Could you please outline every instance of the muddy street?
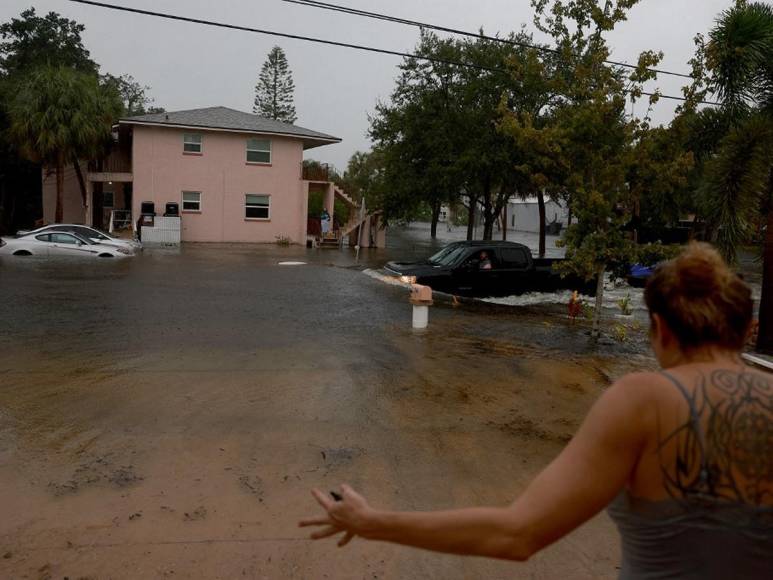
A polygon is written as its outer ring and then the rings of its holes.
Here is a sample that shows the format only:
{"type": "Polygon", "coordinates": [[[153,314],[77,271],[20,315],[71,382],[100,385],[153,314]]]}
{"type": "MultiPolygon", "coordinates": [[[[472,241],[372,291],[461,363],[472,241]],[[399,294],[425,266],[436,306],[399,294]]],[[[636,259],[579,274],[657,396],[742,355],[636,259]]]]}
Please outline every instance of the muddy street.
{"type": "Polygon", "coordinates": [[[295,523],[318,509],[308,489],[330,489],[348,481],[375,505],[400,509],[424,509],[506,503],[566,444],[594,399],[617,375],[653,365],[639,345],[592,350],[581,327],[571,327],[561,318],[493,304],[432,307],[428,331],[412,333],[406,290],[362,274],[365,265],[383,263],[387,254],[365,253],[358,268],[346,252],[327,253],[295,247],[187,244],[179,251],[155,250],[119,263],[71,264],[31,260],[0,263],[0,566],[1,578],[569,578],[614,578],[619,559],[616,532],[604,514],[525,564],[465,559],[358,541],[341,551],[331,543],[309,541],[295,523]],[[278,265],[283,261],[307,262],[296,266],[278,265]]]}

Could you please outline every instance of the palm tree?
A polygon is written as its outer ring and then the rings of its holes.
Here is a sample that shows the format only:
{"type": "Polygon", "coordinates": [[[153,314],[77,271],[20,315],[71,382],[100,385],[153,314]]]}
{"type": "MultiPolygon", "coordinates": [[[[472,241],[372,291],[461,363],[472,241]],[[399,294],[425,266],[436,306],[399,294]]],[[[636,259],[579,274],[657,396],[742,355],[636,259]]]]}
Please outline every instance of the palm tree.
{"type": "Polygon", "coordinates": [[[758,350],[773,354],[773,65],[773,6],[739,0],[736,6],[722,13],[710,35],[707,51],[707,64],[711,74],[711,85],[722,103],[722,113],[729,129],[719,143],[715,155],[707,164],[703,187],[714,223],[721,224],[716,243],[730,261],[735,261],[738,245],[748,238],[755,217],[766,214],[767,230],[764,249],[762,299],[760,304],[758,350]]]}
{"type": "MultiPolygon", "coordinates": [[[[96,75],[81,72],[65,67],[44,66],[31,72],[23,81],[10,107],[10,134],[26,157],[56,168],[56,199],[55,222],[63,221],[63,184],[65,164],[96,155],[109,140],[112,123],[120,112],[120,102],[114,92],[101,88],[96,75]]],[[[81,179],[81,188],[85,203],[85,185],[81,179]]]]}

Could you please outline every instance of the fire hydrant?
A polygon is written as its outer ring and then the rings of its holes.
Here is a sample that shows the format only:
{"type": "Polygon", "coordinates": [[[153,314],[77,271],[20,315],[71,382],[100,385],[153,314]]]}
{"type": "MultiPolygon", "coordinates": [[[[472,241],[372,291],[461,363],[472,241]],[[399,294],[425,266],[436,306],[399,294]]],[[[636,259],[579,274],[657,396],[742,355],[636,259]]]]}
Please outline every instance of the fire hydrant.
{"type": "Polygon", "coordinates": [[[432,289],[428,286],[416,284],[412,284],[409,301],[413,306],[412,328],[417,329],[426,329],[428,325],[428,307],[433,304],[432,295],[432,289]]]}

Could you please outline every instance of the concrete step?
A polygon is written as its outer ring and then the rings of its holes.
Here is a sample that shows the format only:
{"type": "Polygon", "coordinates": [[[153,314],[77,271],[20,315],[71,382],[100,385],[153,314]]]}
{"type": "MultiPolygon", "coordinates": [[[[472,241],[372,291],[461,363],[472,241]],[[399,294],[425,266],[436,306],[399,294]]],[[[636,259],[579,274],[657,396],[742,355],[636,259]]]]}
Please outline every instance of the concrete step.
{"type": "Polygon", "coordinates": [[[338,248],[340,245],[340,238],[324,238],[319,241],[319,248],[338,248]]]}

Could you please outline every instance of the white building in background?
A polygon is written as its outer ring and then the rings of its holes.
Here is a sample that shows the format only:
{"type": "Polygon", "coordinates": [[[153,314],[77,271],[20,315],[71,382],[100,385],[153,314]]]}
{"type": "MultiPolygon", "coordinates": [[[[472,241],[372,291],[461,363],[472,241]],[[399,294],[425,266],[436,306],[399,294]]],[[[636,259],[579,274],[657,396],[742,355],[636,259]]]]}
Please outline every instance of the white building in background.
{"type": "MultiPolygon", "coordinates": [[[[539,210],[537,197],[508,202],[507,217],[507,230],[539,233],[539,210]]],[[[545,204],[545,211],[546,225],[555,222],[562,224],[562,230],[566,228],[568,224],[568,209],[560,204],[546,199],[545,204]]]]}

